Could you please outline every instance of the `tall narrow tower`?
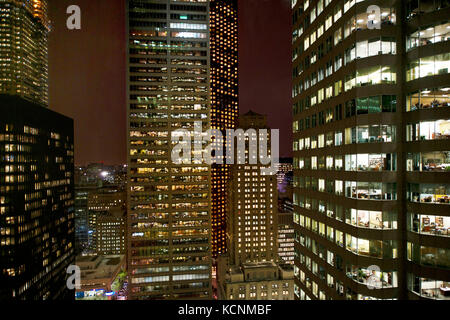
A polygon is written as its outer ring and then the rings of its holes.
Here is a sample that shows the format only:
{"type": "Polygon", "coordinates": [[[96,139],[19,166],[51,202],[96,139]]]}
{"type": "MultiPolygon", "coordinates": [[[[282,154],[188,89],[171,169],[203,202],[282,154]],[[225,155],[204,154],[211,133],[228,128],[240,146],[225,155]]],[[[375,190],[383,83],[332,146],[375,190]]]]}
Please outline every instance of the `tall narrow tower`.
{"type": "MultiPolygon", "coordinates": [[[[255,135],[241,136],[236,138],[238,145],[243,139],[246,147],[244,164],[235,164],[230,166],[231,179],[228,184],[228,200],[227,217],[228,252],[231,265],[239,265],[247,263],[278,262],[277,247],[277,232],[278,218],[277,201],[278,197],[276,175],[266,175],[262,169],[268,167],[260,163],[250,164],[254,156],[249,146],[253,146],[252,140],[260,139],[258,130],[255,135]]],[[[271,145],[270,129],[267,124],[267,116],[250,111],[240,116],[239,121],[239,128],[250,133],[252,129],[259,130],[263,129],[268,130],[269,139],[266,145],[271,145]]],[[[236,149],[236,156],[241,152],[236,149]]]]}
{"type": "Polygon", "coordinates": [[[239,128],[246,131],[236,135],[237,144],[234,154],[235,164],[230,166],[230,174],[231,178],[228,182],[227,217],[227,254],[220,255],[217,261],[217,290],[219,299],[230,300],[284,300],[293,299],[294,293],[294,279],[293,267],[279,264],[277,237],[278,214],[277,205],[278,196],[276,175],[264,171],[270,166],[259,163],[257,159],[263,148],[263,144],[271,145],[271,132],[267,124],[267,116],[250,111],[239,116],[239,128]],[[263,129],[268,131],[267,141],[261,136],[263,129]]]}
{"type": "MultiPolygon", "coordinates": [[[[211,125],[213,129],[218,129],[222,131],[224,138],[226,129],[232,129],[236,127],[239,112],[238,107],[238,0],[211,0],[210,3],[211,71],[211,125]]],[[[212,173],[211,182],[212,204],[211,202],[212,225],[212,254],[215,259],[218,255],[226,252],[226,224],[227,182],[230,178],[230,167],[225,164],[214,164],[211,169],[212,173]]],[[[224,143],[224,141],[217,141],[217,143],[224,143]]]]}
{"type": "Polygon", "coordinates": [[[211,297],[211,199],[210,192],[211,174],[210,167],[202,162],[189,164],[175,164],[171,159],[171,136],[174,131],[182,128],[192,133],[195,121],[201,121],[203,131],[211,127],[210,100],[209,1],[179,1],[127,0],[128,127],[128,262],[130,299],[207,299],[211,297]]]}

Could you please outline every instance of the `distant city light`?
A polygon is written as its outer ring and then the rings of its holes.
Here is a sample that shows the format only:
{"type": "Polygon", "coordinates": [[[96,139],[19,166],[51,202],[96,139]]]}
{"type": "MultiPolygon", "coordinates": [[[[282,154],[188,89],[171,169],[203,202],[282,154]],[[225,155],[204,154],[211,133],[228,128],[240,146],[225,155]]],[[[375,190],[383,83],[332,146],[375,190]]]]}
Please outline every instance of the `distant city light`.
{"type": "Polygon", "coordinates": [[[106,178],[109,174],[109,172],[105,171],[103,171],[99,174],[104,178],[106,178]]]}

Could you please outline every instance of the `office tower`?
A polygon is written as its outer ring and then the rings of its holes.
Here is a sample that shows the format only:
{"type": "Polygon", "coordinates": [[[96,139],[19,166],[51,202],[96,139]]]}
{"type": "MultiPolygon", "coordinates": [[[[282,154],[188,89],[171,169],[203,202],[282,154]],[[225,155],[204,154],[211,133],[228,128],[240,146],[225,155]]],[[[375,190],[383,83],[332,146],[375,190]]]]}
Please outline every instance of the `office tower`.
{"type": "Polygon", "coordinates": [[[74,262],[74,208],[73,120],[44,108],[48,102],[48,74],[47,39],[49,28],[47,1],[33,0],[34,1],[2,0],[0,4],[0,38],[2,42],[0,49],[0,221],[2,226],[0,236],[0,280],[2,284],[0,291],[0,298],[5,299],[38,300],[45,299],[73,299],[73,295],[66,287],[67,267],[74,262]]]}
{"type": "Polygon", "coordinates": [[[0,257],[0,299],[40,300],[45,299],[73,299],[73,293],[66,288],[67,267],[74,263],[74,233],[73,154],[73,120],[16,96],[0,95],[0,257]]]}
{"type": "Polygon", "coordinates": [[[79,186],[75,185],[75,198],[74,202],[75,222],[75,246],[76,254],[79,254],[88,250],[89,246],[89,216],[88,199],[89,193],[97,188],[93,186],[79,186]]]}
{"type": "Polygon", "coordinates": [[[95,236],[95,252],[99,255],[120,255],[125,254],[126,245],[125,236],[125,229],[126,216],[124,208],[116,207],[105,212],[97,213],[94,232],[95,236]]]}
{"type": "MultiPolygon", "coordinates": [[[[227,236],[229,243],[229,250],[232,264],[238,265],[248,262],[278,261],[276,240],[277,236],[277,203],[278,199],[276,175],[266,175],[262,169],[266,167],[258,162],[254,164],[249,164],[252,153],[249,150],[250,139],[257,139],[257,137],[246,136],[236,138],[238,147],[240,139],[245,139],[246,151],[245,155],[246,159],[245,164],[235,164],[231,166],[231,178],[228,184],[229,197],[227,215],[227,236]]],[[[266,116],[250,111],[240,116],[239,127],[245,131],[249,129],[268,129],[266,116]]],[[[242,150],[236,150],[235,154],[237,157],[242,150]]],[[[267,144],[270,146],[270,139],[267,144]]]]}
{"type": "Polygon", "coordinates": [[[405,17],[408,22],[406,32],[406,82],[403,94],[405,98],[403,111],[407,113],[403,122],[406,127],[406,142],[403,150],[406,154],[404,171],[406,171],[405,184],[407,197],[405,211],[401,212],[406,219],[406,253],[407,290],[409,298],[440,299],[449,299],[450,285],[450,249],[449,245],[450,227],[450,144],[450,77],[448,73],[450,68],[450,24],[448,20],[450,13],[450,1],[406,1],[405,17]]]}
{"type": "Polygon", "coordinates": [[[449,217],[448,202],[450,191],[448,163],[450,113],[448,93],[450,64],[447,21],[450,12],[448,1],[318,1],[293,1],[293,29],[294,191],[294,220],[296,232],[296,295],[298,299],[388,299],[445,298],[450,281],[448,238],[449,217]]]}
{"type": "Polygon", "coordinates": [[[278,256],[280,260],[280,263],[290,264],[294,264],[295,251],[294,248],[295,244],[294,239],[294,231],[293,216],[293,212],[278,212],[278,256]]]}
{"type": "MultiPolygon", "coordinates": [[[[119,218],[111,216],[109,211],[114,208],[120,208],[125,212],[127,195],[125,190],[126,178],[126,166],[106,166],[103,164],[92,163],[85,167],[76,167],[75,172],[75,228],[76,240],[75,245],[77,254],[81,253],[85,254],[97,252],[97,242],[98,236],[96,235],[97,225],[97,218],[100,217],[113,220],[119,218]]],[[[120,248],[120,253],[124,250],[120,248]]]]}
{"type": "Polygon", "coordinates": [[[0,94],[18,95],[26,99],[45,106],[48,104],[48,34],[50,27],[48,15],[47,0],[0,0],[0,20],[3,22],[0,26],[0,37],[2,45],[0,47],[0,94]]]}
{"type": "Polygon", "coordinates": [[[89,233],[88,240],[89,248],[88,253],[95,253],[101,255],[108,255],[125,254],[125,248],[126,196],[125,191],[114,185],[107,185],[88,192],[88,227],[89,233]]]}
{"type": "Polygon", "coordinates": [[[171,160],[171,137],[173,132],[178,139],[176,130],[181,129],[193,132],[195,120],[201,122],[203,131],[210,128],[210,98],[209,2],[179,1],[128,0],[127,7],[128,121],[128,236],[128,249],[129,299],[211,299],[211,263],[210,166],[194,159],[191,164],[177,164],[171,160]]]}
{"type": "MultiPolygon", "coordinates": [[[[211,79],[210,83],[211,97],[211,128],[221,130],[224,138],[226,129],[232,129],[236,127],[239,110],[238,105],[238,0],[210,0],[210,40],[211,62],[211,79]]],[[[220,254],[226,253],[226,223],[227,183],[230,178],[230,167],[225,164],[212,164],[211,189],[212,241],[212,254],[215,259],[220,254]]],[[[224,151],[226,146],[224,141],[215,141],[224,145],[224,151]]]]}
{"type": "MultiPolygon", "coordinates": [[[[293,267],[279,264],[277,236],[278,217],[277,204],[278,196],[276,175],[267,175],[261,170],[268,166],[258,163],[250,165],[250,161],[253,156],[249,148],[252,141],[259,140],[255,135],[237,136],[235,146],[238,146],[240,141],[246,145],[245,158],[245,164],[236,163],[230,166],[230,174],[231,178],[228,183],[227,229],[228,253],[218,257],[218,298],[226,300],[249,299],[269,299],[284,300],[293,299],[294,292],[293,267]]],[[[257,134],[259,129],[268,129],[266,116],[251,111],[239,117],[239,127],[244,130],[255,129],[257,134]]],[[[242,150],[236,149],[235,156],[243,155],[242,150]]]]}

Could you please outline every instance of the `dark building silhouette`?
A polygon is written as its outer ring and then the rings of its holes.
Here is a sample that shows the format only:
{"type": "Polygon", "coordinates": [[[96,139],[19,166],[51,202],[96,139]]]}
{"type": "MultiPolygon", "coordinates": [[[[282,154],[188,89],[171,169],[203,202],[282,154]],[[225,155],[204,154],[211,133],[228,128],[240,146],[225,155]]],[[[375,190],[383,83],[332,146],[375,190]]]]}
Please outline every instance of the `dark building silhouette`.
{"type": "Polygon", "coordinates": [[[73,157],[73,120],[16,96],[0,95],[0,284],[0,299],[18,299],[31,300],[54,299],[74,299],[74,293],[66,288],[67,267],[74,262],[74,189],[73,172],[74,168],[73,157]]]}

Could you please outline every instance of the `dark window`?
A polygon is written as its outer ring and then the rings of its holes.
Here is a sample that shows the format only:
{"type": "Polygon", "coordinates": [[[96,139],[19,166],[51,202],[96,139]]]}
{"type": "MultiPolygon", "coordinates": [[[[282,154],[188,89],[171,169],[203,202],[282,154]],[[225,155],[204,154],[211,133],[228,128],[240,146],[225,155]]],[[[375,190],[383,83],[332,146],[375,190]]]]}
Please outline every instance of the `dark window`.
{"type": "Polygon", "coordinates": [[[383,95],[382,98],[382,112],[396,112],[396,103],[397,103],[395,95],[383,95]]]}
{"type": "Polygon", "coordinates": [[[324,45],[323,43],[319,45],[318,48],[318,59],[321,59],[324,55],[324,45]]]}
{"type": "Polygon", "coordinates": [[[342,105],[340,104],[336,106],[335,107],[335,115],[336,121],[338,121],[343,119],[342,110],[342,105]]]}
{"type": "Polygon", "coordinates": [[[325,123],[325,120],[324,113],[322,110],[320,113],[319,111],[319,126],[322,125],[326,124],[325,123]]]}
{"type": "Polygon", "coordinates": [[[356,114],[356,108],[355,99],[354,99],[347,101],[345,104],[345,110],[346,118],[353,116],[356,114]]]}
{"type": "Polygon", "coordinates": [[[330,35],[330,37],[326,39],[326,53],[330,52],[332,49],[332,38],[330,35]]]}

